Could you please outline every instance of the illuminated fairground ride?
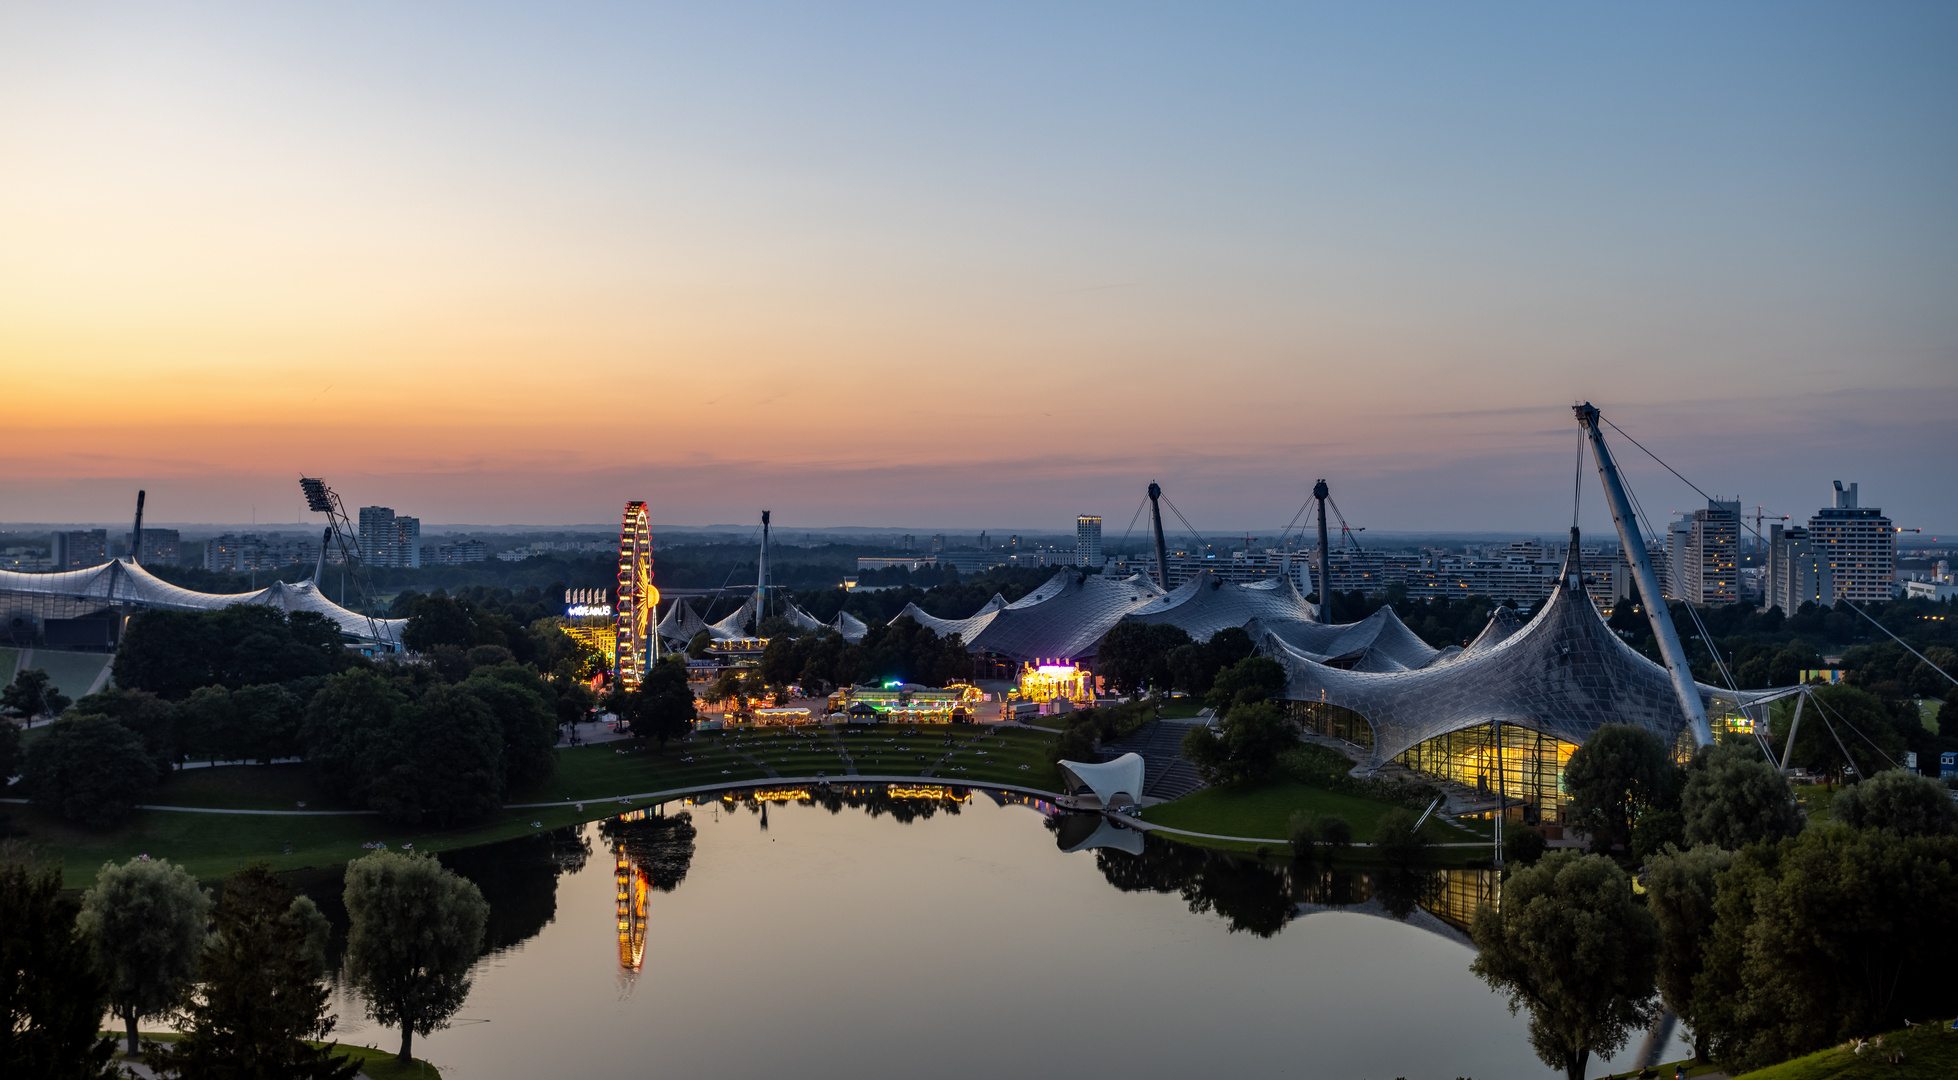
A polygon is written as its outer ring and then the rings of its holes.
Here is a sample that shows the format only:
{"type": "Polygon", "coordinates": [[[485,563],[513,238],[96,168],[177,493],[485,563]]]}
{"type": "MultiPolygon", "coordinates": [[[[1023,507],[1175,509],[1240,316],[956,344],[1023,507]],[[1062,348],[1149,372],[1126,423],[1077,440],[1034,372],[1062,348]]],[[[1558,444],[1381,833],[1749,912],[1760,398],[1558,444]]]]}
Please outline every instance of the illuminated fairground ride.
{"type": "Polygon", "coordinates": [[[658,643],[655,627],[659,594],[653,582],[653,548],[646,505],[642,500],[627,503],[623,516],[620,544],[616,610],[616,670],[621,684],[627,688],[636,688],[656,656],[658,643]]]}
{"type": "Polygon", "coordinates": [[[647,928],[647,902],[651,884],[647,873],[635,865],[625,852],[621,841],[615,845],[617,912],[617,923],[620,963],[623,970],[635,974],[642,970],[647,928]]]}

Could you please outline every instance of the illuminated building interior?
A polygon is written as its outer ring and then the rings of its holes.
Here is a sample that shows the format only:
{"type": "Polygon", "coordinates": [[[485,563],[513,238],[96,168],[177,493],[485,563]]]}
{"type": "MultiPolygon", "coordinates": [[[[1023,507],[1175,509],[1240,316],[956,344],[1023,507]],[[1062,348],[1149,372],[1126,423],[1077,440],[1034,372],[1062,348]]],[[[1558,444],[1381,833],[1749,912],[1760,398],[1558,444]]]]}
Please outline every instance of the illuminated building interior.
{"type": "Polygon", "coordinates": [[[1292,701],[1287,703],[1288,718],[1319,734],[1333,737],[1370,751],[1374,744],[1373,728],[1360,714],[1339,706],[1317,702],[1292,701]]]}
{"type": "Polygon", "coordinates": [[[1422,907],[1442,920],[1466,933],[1478,907],[1484,903],[1500,907],[1500,879],[1496,871],[1456,869],[1432,873],[1419,901],[1422,907]]]}
{"type": "Polygon", "coordinates": [[[1578,745],[1513,724],[1498,724],[1493,732],[1490,725],[1481,725],[1441,735],[1413,746],[1394,760],[1413,770],[1523,802],[1523,818],[1557,820],[1562,800],[1560,784],[1565,764],[1578,745]]]}
{"type": "Polygon", "coordinates": [[[653,583],[653,550],[646,504],[639,500],[627,504],[622,521],[616,596],[615,665],[621,684],[628,688],[636,687],[653,659],[657,647],[654,626],[659,594],[653,583]]]}
{"type": "Polygon", "coordinates": [[[1021,700],[1043,703],[1064,699],[1077,704],[1091,704],[1095,700],[1094,675],[1078,663],[1026,662],[1019,674],[1016,692],[1021,700]]]}

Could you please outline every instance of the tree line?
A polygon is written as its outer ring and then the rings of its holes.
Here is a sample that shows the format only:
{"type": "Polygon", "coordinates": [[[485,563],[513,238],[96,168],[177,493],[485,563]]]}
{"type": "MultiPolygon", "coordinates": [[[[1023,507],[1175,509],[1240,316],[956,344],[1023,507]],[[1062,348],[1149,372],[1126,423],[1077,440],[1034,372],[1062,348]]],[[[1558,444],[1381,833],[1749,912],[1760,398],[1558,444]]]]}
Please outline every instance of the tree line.
{"type": "Polygon", "coordinates": [[[1541,836],[1528,829],[1510,834],[1511,871],[1498,904],[1478,909],[1470,930],[1479,950],[1473,970],[1530,1017],[1531,1042],[1545,1063],[1579,1079],[1592,1056],[1613,1054],[1665,1004],[1686,1023],[1698,1055],[1736,1073],[1958,1009],[1958,988],[1947,976],[1958,950],[1944,931],[1958,911],[1958,807],[1941,783],[1903,770],[1888,769],[1836,793],[1829,823],[1807,824],[1783,775],[1750,738],[1733,738],[1699,750],[1682,766],[1655,735],[1632,726],[1606,726],[1587,740],[1566,765],[1565,780],[1574,822],[1588,833],[1592,850],[1545,853],[1541,836]],[[1642,868],[1644,895],[1634,891],[1627,865],[1642,868]]]}
{"type": "MultiPolygon", "coordinates": [[[[331,622],[310,613],[239,605],[212,612],[148,611],[133,617],[115,661],[116,686],[71,703],[54,700],[62,716],[23,752],[17,728],[0,724],[0,762],[30,800],[90,828],[121,822],[173,770],[192,760],[269,762],[301,758],[349,805],[378,811],[392,823],[451,825],[498,810],[509,793],[534,786],[553,774],[559,725],[583,718],[597,700],[571,670],[547,679],[501,644],[476,645],[424,664],[378,664],[348,652],[331,622]]],[[[48,702],[46,690],[23,685],[14,696],[48,702]]],[[[567,651],[549,643],[538,659],[567,651]]]]}
{"type": "MultiPolygon", "coordinates": [[[[0,1049],[0,1072],[34,1080],[110,1080],[123,1074],[112,1062],[114,1041],[97,1033],[104,1014],[120,1019],[127,1048],[159,1076],[350,1080],[361,1067],[329,1040],[337,1019],[329,1010],[326,919],[311,898],[296,895],[262,863],[243,867],[224,881],[216,898],[179,866],[145,857],[104,865],[94,886],[75,899],[63,893],[61,867],[42,864],[20,846],[0,850],[0,1049]],[[140,1020],[166,1020],[184,1034],[167,1048],[139,1037],[140,1020]]],[[[428,857],[379,850],[348,865],[342,898],[350,921],[342,971],[376,1023],[401,1030],[400,1062],[410,1061],[413,1037],[445,1026],[467,997],[490,910],[477,886],[428,857]]]]}

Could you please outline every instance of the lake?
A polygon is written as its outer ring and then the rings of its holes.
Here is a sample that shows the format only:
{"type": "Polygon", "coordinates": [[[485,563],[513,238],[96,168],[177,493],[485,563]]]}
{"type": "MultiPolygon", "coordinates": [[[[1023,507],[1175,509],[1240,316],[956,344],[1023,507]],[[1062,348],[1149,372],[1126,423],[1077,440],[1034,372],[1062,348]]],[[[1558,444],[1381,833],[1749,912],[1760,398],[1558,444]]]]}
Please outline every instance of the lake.
{"type": "MultiPolygon", "coordinates": [[[[1486,870],[1399,876],[1321,870],[1301,875],[1103,827],[1098,817],[1046,815],[1040,805],[974,791],[966,802],[869,793],[811,801],[671,803],[642,821],[609,821],[444,856],[444,862],[478,882],[493,905],[489,948],[454,1026],[415,1042],[453,1080],[512,1077],[990,1077],[1071,1073],[1153,1079],[1231,1072],[1337,1078],[1556,1077],[1530,1051],[1525,1023],[1468,971],[1473,953],[1457,926],[1494,881],[1486,870]]],[[[399,1038],[363,1019],[357,999],[339,995],[339,1039],[394,1048],[399,1038]]],[[[309,889],[338,920],[337,884],[323,879],[309,889]]],[[[1676,1038],[1666,1060],[1689,1052],[1676,1038]]]]}

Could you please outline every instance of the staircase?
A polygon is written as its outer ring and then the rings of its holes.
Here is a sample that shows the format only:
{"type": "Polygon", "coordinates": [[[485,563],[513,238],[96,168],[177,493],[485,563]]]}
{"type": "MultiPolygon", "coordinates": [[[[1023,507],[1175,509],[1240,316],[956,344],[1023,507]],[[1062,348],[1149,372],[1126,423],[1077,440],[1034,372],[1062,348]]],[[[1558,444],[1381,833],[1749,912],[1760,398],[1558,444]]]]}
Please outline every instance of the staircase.
{"type": "Polygon", "coordinates": [[[1189,794],[1206,786],[1194,765],[1181,756],[1181,744],[1191,722],[1157,721],[1146,725],[1129,738],[1103,746],[1100,760],[1109,761],[1131,752],[1141,755],[1145,763],[1144,796],[1155,799],[1170,800],[1189,794]]]}

